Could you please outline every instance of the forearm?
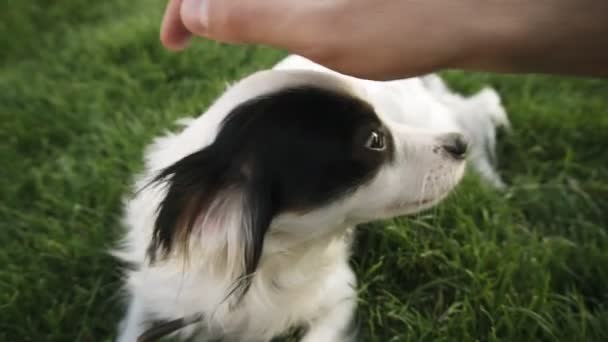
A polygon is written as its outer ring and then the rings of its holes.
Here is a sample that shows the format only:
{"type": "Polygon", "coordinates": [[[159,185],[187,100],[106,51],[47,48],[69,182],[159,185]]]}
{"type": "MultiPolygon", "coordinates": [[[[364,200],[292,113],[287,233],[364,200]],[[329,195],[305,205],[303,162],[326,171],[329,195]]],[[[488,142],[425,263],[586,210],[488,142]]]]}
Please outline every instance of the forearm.
{"type": "Polygon", "coordinates": [[[450,67],[475,70],[521,73],[528,72],[585,75],[608,76],[608,0],[474,0],[478,5],[478,16],[461,19],[470,21],[462,26],[468,30],[464,34],[470,37],[468,45],[459,50],[450,67]]]}

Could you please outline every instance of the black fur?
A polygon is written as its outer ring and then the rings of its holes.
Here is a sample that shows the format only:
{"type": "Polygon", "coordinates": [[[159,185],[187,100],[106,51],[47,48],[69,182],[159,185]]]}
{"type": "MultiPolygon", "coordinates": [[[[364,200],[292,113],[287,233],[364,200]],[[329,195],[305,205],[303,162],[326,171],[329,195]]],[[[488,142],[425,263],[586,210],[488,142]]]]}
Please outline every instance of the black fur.
{"type": "Polygon", "coordinates": [[[338,199],[373,177],[383,163],[392,161],[393,147],[392,139],[370,105],[351,96],[313,87],[300,87],[281,91],[253,99],[239,105],[226,117],[214,142],[209,146],[184,158],[161,172],[156,180],[168,184],[167,193],[159,208],[149,253],[152,259],[158,250],[165,256],[179,243],[186,244],[195,225],[195,221],[217,195],[228,189],[243,192],[245,221],[242,229],[250,229],[251,241],[246,241],[244,279],[248,279],[255,271],[262,253],[264,236],[273,218],[279,213],[287,211],[305,212],[338,199]],[[372,130],[382,131],[386,136],[386,151],[367,150],[365,143],[372,130]]]}

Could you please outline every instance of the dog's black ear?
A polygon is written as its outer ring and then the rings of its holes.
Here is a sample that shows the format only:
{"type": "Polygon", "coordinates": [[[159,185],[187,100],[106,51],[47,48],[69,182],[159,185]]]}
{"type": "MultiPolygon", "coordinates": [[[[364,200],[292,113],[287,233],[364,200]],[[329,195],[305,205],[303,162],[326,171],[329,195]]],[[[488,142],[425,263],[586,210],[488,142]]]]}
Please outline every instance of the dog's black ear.
{"type": "Polygon", "coordinates": [[[158,208],[152,239],[148,251],[151,262],[155,262],[158,258],[165,258],[173,253],[187,257],[195,252],[201,259],[217,272],[233,277],[235,284],[231,293],[245,294],[258,265],[262,254],[265,235],[275,214],[270,183],[263,180],[262,173],[239,161],[238,157],[211,146],[187,156],[160,172],[153,182],[166,186],[165,195],[158,208]]]}
{"type": "Polygon", "coordinates": [[[174,251],[187,252],[188,242],[197,223],[201,216],[210,206],[222,187],[226,186],[227,178],[222,173],[226,171],[221,163],[221,159],[217,158],[212,148],[208,147],[185,157],[161,171],[155,178],[152,183],[166,187],[166,192],[163,199],[158,207],[151,244],[148,249],[148,256],[153,263],[158,256],[165,257],[174,251]]]}
{"type": "Polygon", "coordinates": [[[249,181],[245,191],[245,201],[246,205],[243,211],[243,228],[245,233],[244,250],[244,268],[243,278],[236,285],[235,291],[243,293],[248,289],[251,282],[251,278],[257,269],[263,250],[265,237],[276,211],[272,197],[271,186],[260,177],[253,177],[249,181]]]}

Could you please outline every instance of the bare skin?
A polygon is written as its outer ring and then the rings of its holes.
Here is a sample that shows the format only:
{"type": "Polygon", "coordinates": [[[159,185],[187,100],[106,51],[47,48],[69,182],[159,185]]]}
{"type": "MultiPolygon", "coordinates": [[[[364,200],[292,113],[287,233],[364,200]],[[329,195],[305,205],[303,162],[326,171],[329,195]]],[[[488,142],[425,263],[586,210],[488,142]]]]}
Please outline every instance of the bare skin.
{"type": "Polygon", "coordinates": [[[480,71],[522,73],[547,73],[588,76],[608,76],[608,0],[322,0],[169,0],[161,30],[161,40],[166,47],[173,50],[184,50],[193,35],[230,43],[261,44],[288,50],[343,73],[364,78],[382,80],[402,78],[450,68],[480,71]]]}

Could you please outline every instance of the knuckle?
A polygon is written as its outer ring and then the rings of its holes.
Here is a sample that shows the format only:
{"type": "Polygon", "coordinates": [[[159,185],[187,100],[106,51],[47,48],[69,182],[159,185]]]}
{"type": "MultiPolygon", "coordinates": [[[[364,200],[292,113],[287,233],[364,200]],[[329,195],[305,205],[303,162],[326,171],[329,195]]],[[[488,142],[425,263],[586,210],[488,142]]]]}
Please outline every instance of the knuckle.
{"type": "Polygon", "coordinates": [[[225,5],[221,5],[214,8],[212,7],[209,8],[209,21],[208,32],[211,37],[219,40],[236,42],[246,40],[246,35],[251,21],[251,17],[243,7],[227,4],[230,2],[224,2],[225,5]]]}

